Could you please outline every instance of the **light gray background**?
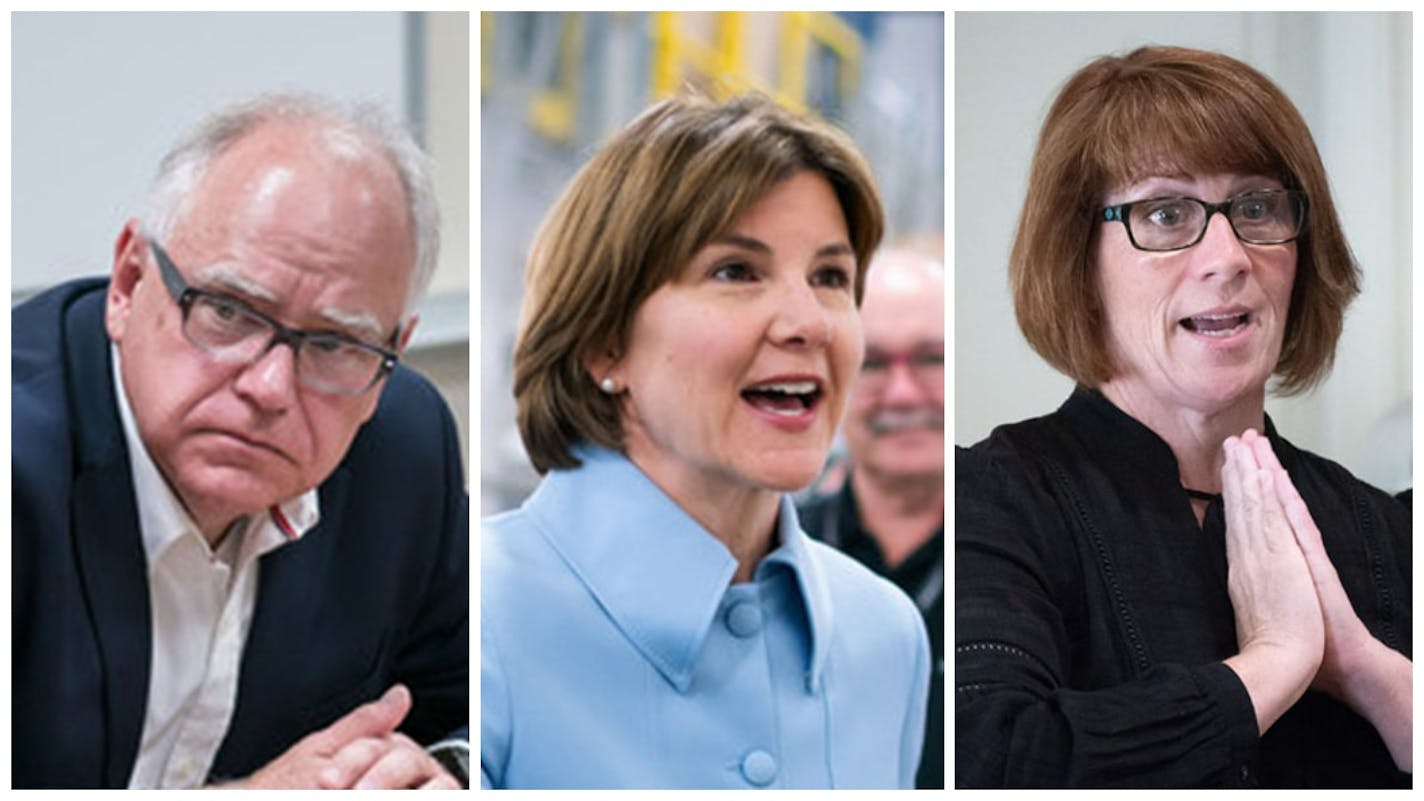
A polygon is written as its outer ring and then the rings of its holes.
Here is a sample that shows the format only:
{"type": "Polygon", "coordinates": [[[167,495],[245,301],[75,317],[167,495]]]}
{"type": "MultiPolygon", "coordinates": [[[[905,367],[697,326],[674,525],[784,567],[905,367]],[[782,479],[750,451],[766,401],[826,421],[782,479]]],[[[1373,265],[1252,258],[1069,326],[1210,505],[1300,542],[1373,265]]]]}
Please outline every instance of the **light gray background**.
{"type": "Polygon", "coordinates": [[[265,90],[303,89],[345,98],[375,101],[408,119],[404,31],[401,14],[112,13],[19,13],[12,16],[13,288],[22,291],[42,288],[67,278],[108,272],[115,239],[125,219],[137,213],[162,155],[189,126],[219,105],[265,90]]]}
{"type": "Polygon", "coordinates": [[[455,414],[463,442],[469,442],[469,15],[464,13],[186,12],[17,12],[10,15],[12,163],[11,289],[13,301],[70,278],[109,273],[115,240],[125,219],[138,214],[162,154],[196,122],[220,105],[264,91],[300,90],[380,104],[415,129],[434,160],[434,180],[443,218],[441,257],[405,360],[434,380],[455,414]]]}
{"type": "Polygon", "coordinates": [[[1252,64],[1275,80],[1302,111],[1320,150],[1349,242],[1363,271],[1363,292],[1349,309],[1332,376],[1313,392],[1290,399],[1267,398],[1267,410],[1283,434],[1297,444],[1338,461],[1369,482],[1394,491],[1410,485],[1411,311],[1411,21],[1408,13],[960,13],[955,15],[955,193],[954,216],[955,353],[955,443],[967,446],[985,437],[995,425],[1052,412],[1071,392],[1072,382],[1046,365],[1026,344],[1015,323],[1007,282],[1007,262],[1037,131],[1054,96],[1070,75],[1098,55],[1125,52],[1143,44],[1172,44],[1221,51],[1252,64]]]}

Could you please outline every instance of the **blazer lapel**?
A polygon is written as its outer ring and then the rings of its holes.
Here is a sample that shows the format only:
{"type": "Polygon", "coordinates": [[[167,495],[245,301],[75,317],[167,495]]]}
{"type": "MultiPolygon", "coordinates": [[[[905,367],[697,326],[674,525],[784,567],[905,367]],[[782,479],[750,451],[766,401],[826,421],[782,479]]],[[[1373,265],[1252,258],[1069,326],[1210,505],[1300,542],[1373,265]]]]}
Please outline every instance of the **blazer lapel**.
{"type": "Polygon", "coordinates": [[[244,648],[234,713],[210,772],[212,781],[241,777],[279,755],[286,745],[330,721],[302,720],[294,730],[277,730],[269,710],[282,709],[290,713],[293,699],[285,672],[301,667],[291,664],[294,655],[309,649],[312,633],[320,623],[317,616],[324,603],[320,596],[333,561],[343,558],[335,539],[345,523],[341,514],[350,485],[350,471],[342,464],[319,488],[321,515],[319,523],[297,540],[260,557],[257,595],[251,626],[244,648]]]}
{"type": "Polygon", "coordinates": [[[107,339],[102,330],[102,297],[96,303],[80,302],[71,312],[67,321],[71,383],[71,417],[78,430],[78,474],[75,480],[71,516],[79,570],[102,662],[107,742],[103,757],[105,782],[110,787],[126,787],[137,754],[147,702],[151,651],[151,625],[146,566],[126,448],[115,401],[107,339]]]}

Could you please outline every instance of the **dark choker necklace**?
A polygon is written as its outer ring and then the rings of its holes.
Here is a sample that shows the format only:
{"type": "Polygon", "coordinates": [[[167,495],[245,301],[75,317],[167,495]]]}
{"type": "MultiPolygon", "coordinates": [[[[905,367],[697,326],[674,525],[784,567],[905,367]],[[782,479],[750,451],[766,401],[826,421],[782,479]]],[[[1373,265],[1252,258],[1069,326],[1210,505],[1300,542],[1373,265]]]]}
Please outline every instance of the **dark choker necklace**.
{"type": "Polygon", "coordinates": [[[1183,489],[1190,498],[1203,501],[1210,502],[1216,500],[1220,495],[1193,489],[1184,486],[1183,489]]]}

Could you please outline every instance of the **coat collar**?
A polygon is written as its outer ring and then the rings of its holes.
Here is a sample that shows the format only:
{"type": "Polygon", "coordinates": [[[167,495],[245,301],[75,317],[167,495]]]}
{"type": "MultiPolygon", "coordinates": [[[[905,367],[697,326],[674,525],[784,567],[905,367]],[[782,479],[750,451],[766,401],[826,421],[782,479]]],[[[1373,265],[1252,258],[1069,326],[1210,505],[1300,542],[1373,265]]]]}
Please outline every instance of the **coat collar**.
{"type": "MultiPolygon", "coordinates": [[[[736,560],[721,542],[696,522],[621,453],[586,445],[576,450],[583,467],[551,472],[523,506],[542,534],[632,644],[681,693],[690,687],[697,658],[736,570],[736,560]]],[[[754,582],[769,582],[778,570],[791,572],[810,631],[808,677],[810,690],[819,687],[832,629],[832,609],[823,573],[802,531],[789,497],[783,497],[778,522],[778,545],[756,568],[754,582]]]]}

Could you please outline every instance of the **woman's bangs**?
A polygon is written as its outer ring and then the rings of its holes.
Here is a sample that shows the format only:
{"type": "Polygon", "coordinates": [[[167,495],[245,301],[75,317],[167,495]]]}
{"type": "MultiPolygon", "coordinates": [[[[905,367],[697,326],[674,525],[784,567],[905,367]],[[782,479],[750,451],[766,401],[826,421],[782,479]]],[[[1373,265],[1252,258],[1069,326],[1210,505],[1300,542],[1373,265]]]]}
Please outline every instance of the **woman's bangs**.
{"type": "Polygon", "coordinates": [[[1118,98],[1100,116],[1095,145],[1097,165],[1106,178],[1104,192],[1156,176],[1181,177],[1219,173],[1230,173],[1284,178],[1283,164],[1278,151],[1240,100],[1223,96],[1170,96],[1157,87],[1156,97],[1118,98]]]}

